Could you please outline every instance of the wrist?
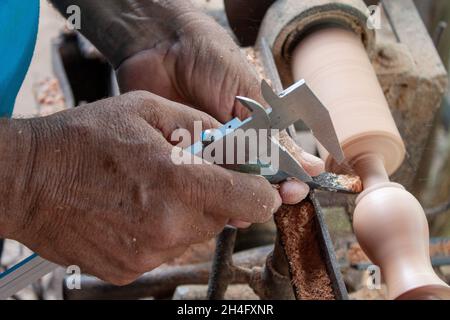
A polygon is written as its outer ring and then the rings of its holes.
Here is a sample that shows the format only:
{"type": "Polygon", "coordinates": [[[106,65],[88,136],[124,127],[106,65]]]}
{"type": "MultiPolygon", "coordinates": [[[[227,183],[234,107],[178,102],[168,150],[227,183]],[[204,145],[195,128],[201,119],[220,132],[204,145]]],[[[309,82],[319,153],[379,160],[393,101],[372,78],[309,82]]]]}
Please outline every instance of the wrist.
{"type": "Polygon", "coordinates": [[[27,176],[26,172],[30,170],[30,161],[32,156],[33,150],[32,132],[30,124],[30,120],[20,120],[0,119],[0,217],[0,237],[7,238],[15,238],[15,234],[21,221],[26,213],[26,200],[24,196],[27,189],[27,176]]]}
{"type": "Polygon", "coordinates": [[[141,51],[151,49],[163,42],[176,42],[184,25],[190,20],[190,16],[202,14],[189,0],[124,0],[110,1],[106,6],[103,2],[88,0],[52,0],[54,4],[62,14],[66,14],[67,7],[74,4],[79,6],[81,10],[81,33],[89,39],[106,57],[112,65],[116,68],[125,60],[141,51]]]}

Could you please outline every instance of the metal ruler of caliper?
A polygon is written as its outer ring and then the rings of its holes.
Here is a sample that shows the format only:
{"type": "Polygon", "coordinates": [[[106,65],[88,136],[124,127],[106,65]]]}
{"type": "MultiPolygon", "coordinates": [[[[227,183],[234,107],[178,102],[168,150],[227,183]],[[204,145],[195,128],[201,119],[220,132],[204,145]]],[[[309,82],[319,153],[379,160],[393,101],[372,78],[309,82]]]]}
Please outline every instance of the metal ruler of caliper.
{"type": "Polygon", "coordinates": [[[48,261],[36,254],[32,254],[32,255],[0,274],[0,300],[5,299],[13,295],[17,292],[38,280],[58,267],[58,265],[48,261]]]}

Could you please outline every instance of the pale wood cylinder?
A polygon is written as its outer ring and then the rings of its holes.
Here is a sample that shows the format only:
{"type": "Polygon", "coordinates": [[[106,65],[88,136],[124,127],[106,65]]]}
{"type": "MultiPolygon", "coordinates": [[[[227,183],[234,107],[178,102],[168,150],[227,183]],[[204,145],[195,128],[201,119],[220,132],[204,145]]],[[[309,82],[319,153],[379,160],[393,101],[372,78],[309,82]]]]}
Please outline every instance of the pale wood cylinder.
{"type": "MultiPolygon", "coordinates": [[[[405,148],[392,116],[385,97],[361,40],[354,32],[336,27],[318,30],[305,37],[298,45],[292,54],[292,71],[295,80],[305,79],[307,84],[329,110],[340,142],[346,157],[349,163],[361,155],[369,153],[375,153],[382,156],[385,168],[390,176],[400,165],[404,159],[405,153],[405,148]]],[[[324,148],[319,147],[320,156],[325,160],[328,170],[336,172],[343,171],[329,155],[324,148]]]]}

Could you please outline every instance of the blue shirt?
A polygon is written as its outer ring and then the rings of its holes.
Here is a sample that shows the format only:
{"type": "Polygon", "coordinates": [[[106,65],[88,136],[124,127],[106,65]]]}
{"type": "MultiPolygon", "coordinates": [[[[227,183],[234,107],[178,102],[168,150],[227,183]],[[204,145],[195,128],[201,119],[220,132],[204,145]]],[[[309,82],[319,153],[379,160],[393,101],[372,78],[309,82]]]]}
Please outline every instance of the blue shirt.
{"type": "Polygon", "coordinates": [[[0,0],[0,117],[7,117],[11,116],[17,94],[21,86],[30,65],[36,41],[39,18],[39,0],[0,0]]]}

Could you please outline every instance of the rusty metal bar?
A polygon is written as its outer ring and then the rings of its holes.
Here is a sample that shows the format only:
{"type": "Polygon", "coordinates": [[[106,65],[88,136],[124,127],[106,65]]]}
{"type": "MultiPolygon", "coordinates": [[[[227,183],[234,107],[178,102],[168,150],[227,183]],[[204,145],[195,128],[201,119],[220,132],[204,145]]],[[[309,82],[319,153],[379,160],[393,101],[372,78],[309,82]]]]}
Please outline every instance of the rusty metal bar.
{"type": "MultiPolygon", "coordinates": [[[[109,284],[94,277],[82,275],[81,280],[81,289],[76,289],[72,290],[68,288],[66,281],[63,282],[63,293],[64,299],[72,300],[109,299],[135,299],[147,297],[152,297],[156,299],[170,298],[177,286],[189,284],[207,284],[212,264],[209,262],[199,264],[179,266],[162,266],[152,271],[147,273],[131,284],[124,286],[116,286],[109,284]]],[[[256,266],[263,266],[265,262],[267,255],[273,250],[273,246],[270,245],[240,252],[233,255],[233,260],[236,267],[233,268],[233,284],[239,283],[246,284],[251,282],[251,277],[259,270],[251,271],[256,266]]]]}
{"type": "MultiPolygon", "coordinates": [[[[267,257],[266,263],[262,271],[254,274],[250,281],[249,285],[262,300],[296,300],[291,282],[291,278],[287,270],[287,275],[279,273],[274,265],[278,258],[274,258],[276,250],[267,257]]],[[[282,246],[277,246],[281,249],[282,250],[282,246]]],[[[284,252],[282,252],[283,256],[284,252]]]]}
{"type": "Polygon", "coordinates": [[[330,277],[333,288],[334,294],[336,299],[341,300],[347,300],[349,299],[347,290],[341,273],[339,264],[336,258],[334,247],[328,230],[320,204],[316,196],[316,192],[312,191],[309,196],[313,204],[315,211],[315,219],[316,219],[320,236],[318,237],[327,268],[329,277],[330,277]]]}
{"type": "Polygon", "coordinates": [[[236,228],[227,225],[217,238],[215,252],[208,284],[207,299],[212,300],[223,300],[228,286],[233,280],[234,274],[232,257],[234,249],[237,232],[236,228]]]}

